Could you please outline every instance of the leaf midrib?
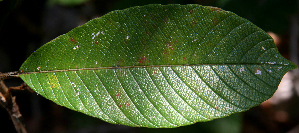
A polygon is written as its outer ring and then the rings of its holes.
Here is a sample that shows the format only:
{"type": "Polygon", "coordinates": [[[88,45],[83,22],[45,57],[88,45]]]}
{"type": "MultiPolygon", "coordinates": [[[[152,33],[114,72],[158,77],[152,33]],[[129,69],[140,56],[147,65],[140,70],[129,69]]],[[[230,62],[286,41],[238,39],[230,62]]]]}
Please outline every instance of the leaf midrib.
{"type": "MultiPolygon", "coordinates": [[[[97,70],[114,69],[121,69],[138,68],[142,68],[165,67],[174,67],[195,66],[201,66],[208,65],[206,66],[213,65],[221,65],[221,66],[225,65],[229,66],[234,65],[242,65],[246,66],[251,65],[264,65],[281,66],[288,66],[291,64],[282,64],[278,63],[274,64],[264,63],[228,63],[224,63],[222,64],[191,64],[173,65],[157,65],[139,66],[122,66],[106,67],[102,67],[88,68],[84,68],[68,69],[64,69],[50,70],[34,71],[24,72],[20,72],[19,75],[24,74],[44,73],[57,72],[77,71],[84,70],[97,70]]],[[[21,69],[20,71],[22,71],[21,69]]]]}

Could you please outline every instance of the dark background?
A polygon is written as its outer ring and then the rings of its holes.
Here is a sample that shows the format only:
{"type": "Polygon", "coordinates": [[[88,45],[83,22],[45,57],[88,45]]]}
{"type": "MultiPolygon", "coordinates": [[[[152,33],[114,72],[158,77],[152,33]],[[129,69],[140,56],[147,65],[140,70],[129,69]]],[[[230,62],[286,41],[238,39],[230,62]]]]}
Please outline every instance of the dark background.
{"type": "MultiPolygon", "coordinates": [[[[70,2],[67,0],[3,0],[0,4],[0,36],[0,72],[5,72],[16,71],[31,53],[47,42],[62,34],[66,33],[73,28],[83,24],[94,18],[99,17],[113,10],[120,10],[134,6],[140,6],[148,4],[199,4],[207,6],[216,6],[226,10],[231,11],[249,20],[274,36],[275,42],[281,54],[298,65],[298,22],[299,24],[298,0],[74,0],[70,2]]],[[[102,132],[106,133],[119,132],[123,133],[178,132],[176,133],[191,132],[232,133],[242,132],[247,133],[253,132],[258,133],[269,132],[282,133],[286,132],[295,133],[299,132],[299,100],[298,69],[289,73],[283,85],[280,86],[281,91],[277,92],[273,98],[265,102],[259,106],[253,108],[246,112],[237,114],[221,119],[214,120],[210,122],[198,123],[188,126],[180,127],[172,129],[159,129],[137,128],[110,124],[98,119],[68,109],[60,106],[42,97],[35,93],[31,93],[27,91],[12,91],[13,96],[16,96],[16,100],[25,121],[27,130],[30,133],[40,132],[47,133],[69,133],[67,132],[84,133],[102,132]]],[[[0,132],[16,132],[8,114],[4,108],[0,108],[0,132]]],[[[18,86],[23,83],[21,79],[10,79],[5,81],[7,86],[18,86]]]]}

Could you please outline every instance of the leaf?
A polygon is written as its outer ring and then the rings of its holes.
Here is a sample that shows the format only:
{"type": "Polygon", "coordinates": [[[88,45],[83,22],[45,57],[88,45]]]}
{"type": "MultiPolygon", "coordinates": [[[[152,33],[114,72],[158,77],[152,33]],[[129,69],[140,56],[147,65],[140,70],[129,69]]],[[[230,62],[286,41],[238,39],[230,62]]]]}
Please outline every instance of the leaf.
{"type": "Polygon", "coordinates": [[[155,128],[168,127],[176,127],[190,124],[201,121],[206,121],[227,116],[234,113],[245,111],[270,98],[276,90],[282,77],[288,71],[298,67],[280,55],[271,37],[259,28],[247,20],[240,17],[231,12],[225,11],[218,8],[195,5],[148,5],[146,6],[129,8],[121,11],[113,11],[99,18],[92,20],[81,26],[76,28],[44,45],[30,56],[23,64],[20,69],[20,77],[36,92],[60,105],[101,119],[111,123],[155,128]]]}

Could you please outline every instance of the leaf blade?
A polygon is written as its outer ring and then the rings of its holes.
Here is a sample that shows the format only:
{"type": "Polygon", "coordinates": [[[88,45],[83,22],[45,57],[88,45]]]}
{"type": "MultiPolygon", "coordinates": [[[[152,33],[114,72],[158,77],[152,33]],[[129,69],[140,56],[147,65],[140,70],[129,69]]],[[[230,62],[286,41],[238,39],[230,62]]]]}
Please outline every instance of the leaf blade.
{"type": "Polygon", "coordinates": [[[30,56],[19,69],[24,72],[19,76],[38,93],[60,105],[70,108],[115,124],[123,124],[131,126],[160,127],[174,127],[191,124],[200,121],[205,121],[226,116],[237,112],[241,112],[259,104],[272,96],[285,72],[296,68],[297,66],[283,58],[278,52],[271,37],[250,22],[232,13],[215,8],[196,5],[188,5],[184,6],[176,5],[150,5],[142,7],[135,7],[120,11],[115,11],[87,23],[49,42],[30,56]]]}

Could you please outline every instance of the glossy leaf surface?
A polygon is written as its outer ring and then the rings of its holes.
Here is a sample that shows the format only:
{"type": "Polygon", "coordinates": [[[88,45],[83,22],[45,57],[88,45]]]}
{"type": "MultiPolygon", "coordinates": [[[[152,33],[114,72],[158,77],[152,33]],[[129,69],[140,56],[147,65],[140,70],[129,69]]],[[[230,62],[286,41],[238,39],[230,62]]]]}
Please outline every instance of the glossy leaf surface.
{"type": "Polygon", "coordinates": [[[296,65],[283,58],[278,52],[273,40],[269,35],[247,20],[238,16],[233,13],[216,8],[197,5],[150,5],[141,7],[134,7],[119,11],[114,11],[74,29],[64,35],[58,37],[40,48],[29,57],[20,68],[20,77],[36,92],[60,105],[101,119],[111,123],[118,124],[159,128],[160,127],[175,127],[190,124],[201,121],[206,121],[227,116],[234,113],[245,111],[270,98],[276,90],[284,74],[288,71],[297,67],[296,65]]]}

